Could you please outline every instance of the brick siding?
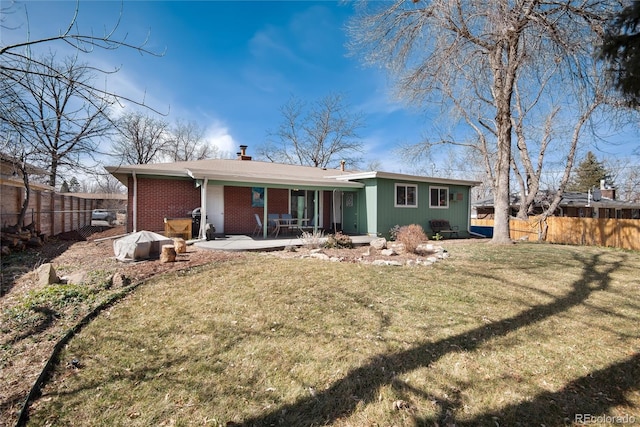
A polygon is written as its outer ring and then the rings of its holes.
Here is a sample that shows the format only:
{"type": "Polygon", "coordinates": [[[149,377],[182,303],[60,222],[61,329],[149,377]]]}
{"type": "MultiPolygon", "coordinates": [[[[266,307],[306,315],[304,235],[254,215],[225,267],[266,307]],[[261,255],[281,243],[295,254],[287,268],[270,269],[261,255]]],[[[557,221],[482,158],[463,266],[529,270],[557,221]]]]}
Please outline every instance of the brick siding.
{"type": "MultiPolygon", "coordinates": [[[[160,233],[164,233],[164,218],[187,218],[190,210],[200,206],[200,188],[195,187],[193,180],[177,179],[164,179],[137,177],[137,231],[147,230],[160,233]]],[[[129,179],[127,232],[133,231],[133,178],[129,179]]]]}
{"type": "MultiPolygon", "coordinates": [[[[224,191],[225,205],[224,213],[225,223],[225,233],[232,234],[249,234],[253,232],[256,225],[255,214],[258,214],[262,219],[264,212],[264,208],[251,206],[252,195],[250,187],[225,187],[224,191]]],[[[285,213],[289,212],[289,191],[286,189],[267,189],[267,198],[268,208],[270,213],[285,213]]]]}
{"type": "MultiPolygon", "coordinates": [[[[137,231],[144,230],[164,233],[164,218],[181,218],[188,217],[189,211],[200,205],[200,188],[196,188],[192,180],[150,178],[138,177],[138,212],[137,231]]],[[[254,230],[256,225],[255,214],[263,218],[264,211],[263,207],[251,207],[252,196],[251,187],[244,187],[224,186],[224,233],[229,234],[251,234],[254,230]]],[[[267,192],[267,200],[269,213],[288,213],[290,209],[289,202],[289,190],[269,188],[267,192]]],[[[129,180],[127,232],[133,231],[133,181],[130,176],[129,180]]],[[[330,223],[330,211],[327,207],[331,205],[331,192],[323,192],[325,210],[322,214],[325,225],[330,223]]]]}

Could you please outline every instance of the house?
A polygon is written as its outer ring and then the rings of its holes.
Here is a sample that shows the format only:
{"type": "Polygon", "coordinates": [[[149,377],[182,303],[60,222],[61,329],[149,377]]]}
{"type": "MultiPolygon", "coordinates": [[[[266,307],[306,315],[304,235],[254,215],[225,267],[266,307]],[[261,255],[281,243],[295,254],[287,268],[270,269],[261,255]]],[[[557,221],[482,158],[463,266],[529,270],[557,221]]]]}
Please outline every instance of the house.
{"type": "MultiPolygon", "coordinates": [[[[602,181],[600,188],[587,192],[565,192],[557,209],[554,213],[555,216],[570,217],[603,218],[634,219],[640,219],[640,204],[617,200],[615,188],[608,187],[602,181]]],[[[492,219],[494,212],[493,197],[473,202],[472,207],[472,217],[480,219],[492,219]]],[[[541,191],[536,198],[533,208],[533,215],[541,214],[550,204],[554,197],[555,193],[547,191],[541,191]]],[[[516,216],[519,209],[520,195],[512,193],[510,203],[512,216],[516,216]]]]}
{"type": "Polygon", "coordinates": [[[264,226],[263,235],[267,235],[268,213],[289,214],[294,218],[306,218],[314,229],[337,230],[350,234],[389,235],[389,231],[394,225],[421,224],[428,233],[428,221],[432,219],[446,219],[461,230],[461,235],[469,228],[470,208],[470,189],[479,182],[374,171],[345,171],[344,162],[338,170],[256,161],[246,154],[246,146],[242,146],[237,159],[214,159],[184,162],[106,167],[108,171],[128,188],[128,232],[143,230],[162,232],[165,218],[185,218],[195,208],[200,207],[203,220],[200,227],[200,236],[204,235],[205,223],[212,224],[218,233],[233,234],[251,234],[256,228],[256,213],[264,226]]]}

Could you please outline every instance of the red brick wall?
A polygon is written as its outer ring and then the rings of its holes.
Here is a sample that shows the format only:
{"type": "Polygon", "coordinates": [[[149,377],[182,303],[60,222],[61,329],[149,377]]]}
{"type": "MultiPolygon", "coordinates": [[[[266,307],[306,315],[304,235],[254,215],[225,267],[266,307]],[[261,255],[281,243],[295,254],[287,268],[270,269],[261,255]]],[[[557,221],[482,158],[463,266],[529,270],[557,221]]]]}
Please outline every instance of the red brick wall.
{"type": "MultiPolygon", "coordinates": [[[[200,189],[195,187],[193,181],[188,180],[150,178],[138,177],[138,212],[137,231],[145,230],[163,233],[164,229],[164,217],[175,218],[188,217],[188,212],[194,208],[200,206],[200,189]]],[[[263,207],[251,207],[252,196],[250,187],[239,187],[225,186],[224,191],[224,231],[228,234],[251,234],[254,230],[256,225],[255,214],[263,218],[264,211],[263,207]]],[[[289,204],[289,189],[267,189],[267,200],[269,213],[288,213],[290,209],[289,204]]],[[[129,177],[128,212],[127,231],[131,232],[133,228],[133,180],[129,177]]],[[[330,223],[331,192],[325,192],[323,196],[325,209],[322,214],[325,226],[330,223]]]]}
{"type": "MultiPolygon", "coordinates": [[[[251,187],[225,187],[224,192],[224,201],[225,233],[230,234],[249,234],[253,232],[256,225],[255,214],[257,213],[262,219],[264,212],[264,207],[251,207],[251,187]]],[[[289,191],[286,189],[267,189],[267,200],[269,213],[278,213],[280,214],[289,212],[289,191]]]]}
{"type": "MultiPolygon", "coordinates": [[[[188,212],[200,205],[200,188],[196,188],[192,180],[149,178],[137,177],[137,184],[137,231],[143,230],[164,233],[164,218],[180,218],[189,217],[188,212]]],[[[129,179],[127,232],[133,231],[133,178],[129,179]]]]}

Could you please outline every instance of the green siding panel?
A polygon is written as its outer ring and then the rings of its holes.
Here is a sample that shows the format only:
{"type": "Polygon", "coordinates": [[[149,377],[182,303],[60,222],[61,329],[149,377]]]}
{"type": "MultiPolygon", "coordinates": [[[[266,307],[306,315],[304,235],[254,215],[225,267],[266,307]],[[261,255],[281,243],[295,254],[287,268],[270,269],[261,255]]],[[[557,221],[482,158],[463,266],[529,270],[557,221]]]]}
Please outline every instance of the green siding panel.
{"type": "Polygon", "coordinates": [[[436,219],[444,219],[449,221],[452,226],[457,225],[463,234],[469,227],[469,201],[470,187],[426,183],[422,182],[400,181],[385,179],[373,179],[365,181],[367,227],[366,232],[370,234],[375,234],[389,237],[389,230],[396,225],[420,224],[427,234],[432,235],[428,225],[429,220],[436,219]],[[395,183],[414,185],[418,187],[417,207],[395,207],[395,183]],[[431,186],[448,188],[450,198],[447,208],[430,208],[429,203],[429,194],[431,186]],[[452,193],[456,195],[455,200],[451,200],[452,193]]]}

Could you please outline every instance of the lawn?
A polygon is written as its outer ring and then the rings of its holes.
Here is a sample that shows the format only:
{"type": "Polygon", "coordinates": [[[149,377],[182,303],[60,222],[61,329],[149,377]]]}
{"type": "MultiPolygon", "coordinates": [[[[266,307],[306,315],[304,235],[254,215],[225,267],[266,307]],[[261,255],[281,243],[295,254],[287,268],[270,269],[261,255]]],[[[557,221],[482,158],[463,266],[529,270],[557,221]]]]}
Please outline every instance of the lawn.
{"type": "Polygon", "coordinates": [[[292,426],[535,425],[558,426],[590,421],[640,423],[640,253],[608,249],[524,243],[506,247],[482,243],[444,244],[452,256],[429,267],[385,267],[304,259],[283,259],[263,253],[154,278],[99,316],[68,344],[52,377],[30,409],[30,425],[129,425],[292,426]]]}

